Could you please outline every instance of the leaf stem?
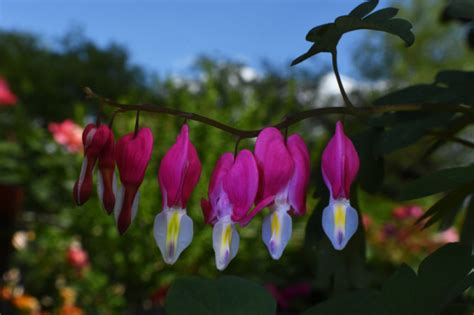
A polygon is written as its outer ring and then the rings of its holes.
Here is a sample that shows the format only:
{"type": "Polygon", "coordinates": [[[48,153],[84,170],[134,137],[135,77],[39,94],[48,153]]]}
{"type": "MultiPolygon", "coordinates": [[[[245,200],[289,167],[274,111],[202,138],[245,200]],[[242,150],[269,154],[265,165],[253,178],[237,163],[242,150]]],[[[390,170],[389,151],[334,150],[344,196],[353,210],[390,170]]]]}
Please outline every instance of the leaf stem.
{"type": "Polygon", "coordinates": [[[335,48],[331,53],[333,70],[335,74],[340,91],[346,106],[346,107],[350,108],[354,108],[354,106],[351,102],[344,88],[340,75],[338,67],[337,58],[337,51],[335,48]]]}

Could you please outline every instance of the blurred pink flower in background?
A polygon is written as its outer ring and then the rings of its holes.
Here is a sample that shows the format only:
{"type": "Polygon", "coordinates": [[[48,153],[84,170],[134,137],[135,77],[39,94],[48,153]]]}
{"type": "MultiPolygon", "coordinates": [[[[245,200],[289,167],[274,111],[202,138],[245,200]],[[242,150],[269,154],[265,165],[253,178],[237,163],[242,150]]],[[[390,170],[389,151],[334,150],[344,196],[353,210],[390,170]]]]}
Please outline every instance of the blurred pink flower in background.
{"type": "Polygon", "coordinates": [[[460,241],[459,240],[459,234],[455,228],[452,227],[442,232],[436,234],[433,238],[435,242],[438,242],[442,244],[456,242],[460,241]]]}
{"type": "Polygon", "coordinates": [[[73,267],[80,271],[81,270],[89,265],[89,260],[88,253],[84,250],[79,242],[75,241],[73,242],[72,242],[68,249],[67,254],[67,259],[69,264],[73,267]]]}
{"type": "Polygon", "coordinates": [[[52,134],[55,141],[59,144],[67,148],[68,152],[81,152],[83,148],[82,145],[82,136],[83,128],[75,123],[71,119],[67,119],[60,123],[51,123],[48,125],[48,129],[52,134]]]}
{"type": "Polygon", "coordinates": [[[420,206],[414,205],[405,205],[396,208],[392,211],[392,215],[394,218],[401,219],[405,219],[414,218],[416,219],[422,216],[423,212],[422,208],[420,206]]]}
{"type": "Polygon", "coordinates": [[[307,282],[302,282],[294,284],[282,288],[278,288],[275,284],[271,283],[266,284],[265,287],[273,297],[274,297],[281,309],[285,310],[288,309],[292,301],[297,298],[304,298],[309,296],[311,292],[311,285],[307,282]]]}
{"type": "Polygon", "coordinates": [[[6,80],[0,77],[0,105],[5,106],[11,106],[16,104],[17,103],[17,99],[16,95],[12,93],[6,80]]]}
{"type": "Polygon", "coordinates": [[[362,216],[362,221],[363,225],[366,230],[373,224],[373,220],[371,216],[369,214],[365,213],[363,213],[362,216]]]}

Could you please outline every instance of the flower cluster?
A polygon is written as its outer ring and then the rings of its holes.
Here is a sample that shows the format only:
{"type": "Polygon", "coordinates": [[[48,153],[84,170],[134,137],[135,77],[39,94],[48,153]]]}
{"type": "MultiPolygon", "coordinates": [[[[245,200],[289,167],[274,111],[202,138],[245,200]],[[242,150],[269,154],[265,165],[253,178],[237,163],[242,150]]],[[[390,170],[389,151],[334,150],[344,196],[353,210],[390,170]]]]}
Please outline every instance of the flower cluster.
{"type": "MultiPolygon", "coordinates": [[[[280,258],[292,235],[292,216],[303,216],[306,211],[306,197],[310,174],[310,155],[303,138],[296,133],[285,138],[278,129],[270,127],[262,130],[257,137],[254,152],[245,149],[235,154],[225,153],[219,158],[211,176],[208,192],[208,198],[201,201],[205,222],[213,227],[213,244],[217,269],[224,270],[237,253],[240,239],[236,226],[245,227],[263,208],[269,208],[269,214],[263,219],[262,238],[273,260],[280,258]]],[[[97,161],[99,170],[97,183],[100,200],[108,213],[114,213],[118,230],[121,235],[125,232],[137,214],[139,199],[139,189],[152,154],[153,136],[150,129],[143,128],[123,137],[115,144],[112,132],[107,126],[90,124],[84,130],[82,139],[84,147],[84,160],[79,178],[74,187],[74,199],[79,206],[87,201],[91,194],[93,170],[97,161]],[[117,188],[115,176],[115,164],[118,169],[121,187],[117,188]]],[[[154,237],[166,264],[174,264],[193,239],[193,223],[186,210],[187,202],[201,175],[201,164],[196,149],[190,140],[188,124],[184,124],[175,142],[162,159],[157,175],[162,197],[162,211],[156,215],[154,226],[154,237]]],[[[349,199],[350,186],[358,171],[359,159],[352,142],[344,134],[342,123],[338,122],[335,134],[324,151],[322,165],[324,179],[331,193],[331,201],[323,213],[323,228],[335,249],[342,250],[358,227],[358,212],[350,206],[349,199]]]]}

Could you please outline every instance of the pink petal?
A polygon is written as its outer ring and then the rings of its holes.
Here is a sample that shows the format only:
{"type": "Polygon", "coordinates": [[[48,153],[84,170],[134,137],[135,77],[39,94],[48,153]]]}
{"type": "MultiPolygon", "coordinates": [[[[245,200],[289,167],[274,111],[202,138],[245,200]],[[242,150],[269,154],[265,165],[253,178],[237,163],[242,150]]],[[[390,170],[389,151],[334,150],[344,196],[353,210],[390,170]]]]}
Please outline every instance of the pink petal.
{"type": "Polygon", "coordinates": [[[115,149],[115,159],[120,175],[120,179],[123,185],[130,185],[139,187],[144,178],[146,168],[151,158],[153,146],[153,136],[151,130],[148,128],[141,128],[134,139],[134,132],[130,133],[121,138],[116,144],[115,149]]]}
{"type": "Polygon", "coordinates": [[[232,220],[237,222],[245,216],[254,202],[258,189],[258,183],[259,179],[258,170],[253,154],[248,150],[242,150],[237,156],[231,168],[225,176],[223,180],[223,188],[227,195],[232,208],[232,220]]]}
{"type": "Polygon", "coordinates": [[[108,135],[107,140],[100,154],[99,153],[98,164],[99,170],[102,180],[103,194],[104,195],[100,196],[104,207],[109,214],[113,211],[115,202],[115,198],[113,185],[114,171],[115,167],[114,148],[115,144],[114,141],[114,137],[113,133],[108,126],[105,125],[108,131],[108,135]]]}
{"type": "Polygon", "coordinates": [[[256,201],[258,202],[270,196],[277,194],[286,188],[294,172],[294,163],[292,158],[285,145],[283,136],[278,129],[271,127],[261,131],[257,138],[255,148],[255,154],[260,176],[260,185],[256,201]]]}
{"type": "Polygon", "coordinates": [[[86,155],[84,158],[80,174],[78,179],[75,183],[73,190],[73,198],[76,204],[80,206],[84,204],[90,198],[92,189],[93,175],[93,171],[96,161],[95,157],[88,158],[86,155]]]}
{"type": "Polygon", "coordinates": [[[290,181],[288,189],[289,201],[292,208],[292,214],[300,215],[304,215],[306,211],[306,197],[310,174],[310,155],[302,137],[296,134],[289,137],[287,141],[287,146],[295,164],[295,171],[290,181]]]}
{"type": "Polygon", "coordinates": [[[117,227],[120,235],[123,235],[131,224],[133,217],[133,205],[136,201],[135,200],[138,190],[138,186],[128,185],[124,185],[124,194],[122,204],[120,210],[119,208],[119,213],[117,221],[117,227]]]}
{"type": "Polygon", "coordinates": [[[356,176],[359,168],[359,157],[351,141],[344,133],[342,122],[337,122],[335,135],[333,137],[329,142],[323,153],[322,160],[322,171],[325,182],[335,199],[340,197],[349,198],[350,192],[350,187],[356,176]]]}
{"type": "Polygon", "coordinates": [[[178,136],[175,144],[168,151],[161,162],[158,176],[161,190],[163,197],[163,207],[171,207],[176,206],[184,208],[189,197],[192,191],[196,185],[199,179],[201,171],[201,165],[195,149],[189,140],[188,125],[183,125],[181,132],[178,136]]]}
{"type": "MultiPolygon", "coordinates": [[[[234,157],[232,153],[223,153],[219,159],[212,173],[209,186],[208,192],[209,200],[211,217],[215,217],[216,219],[219,214],[218,211],[219,207],[218,206],[219,200],[224,198],[223,184],[223,180],[225,176],[231,168],[234,162],[234,157]]],[[[204,207],[202,211],[206,211],[204,207]]]]}
{"type": "MultiPolygon", "coordinates": [[[[86,126],[83,132],[82,139],[84,147],[84,154],[90,157],[98,157],[109,137],[110,130],[107,125],[102,125],[98,127],[94,124],[90,124],[86,126]]],[[[70,127],[66,120],[63,124],[63,132],[67,134],[67,131],[70,127]]],[[[69,135],[64,135],[67,137],[69,135]]]]}
{"type": "Polygon", "coordinates": [[[245,216],[238,221],[238,222],[242,227],[247,225],[253,218],[256,214],[257,214],[262,210],[270,205],[274,202],[275,196],[271,195],[273,196],[269,196],[261,201],[255,205],[254,209],[245,216]]]}
{"type": "Polygon", "coordinates": [[[208,200],[204,199],[202,199],[201,202],[201,207],[203,212],[204,218],[205,223],[207,224],[214,225],[217,221],[217,211],[216,213],[215,208],[212,207],[210,202],[208,200]]]}
{"type": "Polygon", "coordinates": [[[114,168],[109,168],[99,167],[99,171],[97,181],[99,198],[104,208],[108,214],[112,214],[115,204],[115,187],[116,183],[114,181],[114,168]]]}
{"type": "Polygon", "coordinates": [[[197,152],[193,144],[189,141],[188,158],[188,163],[183,181],[183,185],[181,201],[182,206],[185,207],[189,198],[191,194],[198,182],[201,174],[202,168],[197,152]]]}

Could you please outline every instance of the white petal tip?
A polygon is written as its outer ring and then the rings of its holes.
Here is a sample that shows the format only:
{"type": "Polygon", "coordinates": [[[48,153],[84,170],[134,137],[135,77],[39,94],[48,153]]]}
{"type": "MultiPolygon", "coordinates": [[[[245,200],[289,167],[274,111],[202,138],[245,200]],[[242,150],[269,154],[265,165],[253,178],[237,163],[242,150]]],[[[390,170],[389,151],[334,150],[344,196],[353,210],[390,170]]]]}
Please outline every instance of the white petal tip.
{"type": "Polygon", "coordinates": [[[165,263],[171,265],[177,261],[180,255],[191,243],[193,235],[193,223],[190,217],[186,215],[185,209],[169,209],[162,212],[155,217],[154,230],[154,234],[155,240],[159,248],[165,263]]]}
{"type": "Polygon", "coordinates": [[[292,223],[291,216],[285,211],[274,211],[265,218],[262,227],[262,239],[266,246],[272,259],[276,260],[280,259],[291,237],[292,233],[292,223]]]}
{"type": "Polygon", "coordinates": [[[213,232],[213,246],[215,254],[216,267],[219,271],[223,271],[235,257],[238,251],[239,244],[240,238],[236,230],[233,222],[228,219],[220,220],[214,225],[213,232]]]}

